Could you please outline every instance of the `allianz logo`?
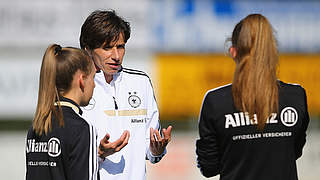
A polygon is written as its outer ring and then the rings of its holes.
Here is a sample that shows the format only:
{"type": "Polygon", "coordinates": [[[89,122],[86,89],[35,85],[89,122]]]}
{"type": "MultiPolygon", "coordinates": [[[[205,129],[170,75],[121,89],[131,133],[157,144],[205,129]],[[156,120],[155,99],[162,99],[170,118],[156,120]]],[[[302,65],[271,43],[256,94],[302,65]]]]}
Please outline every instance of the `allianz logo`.
{"type": "Polygon", "coordinates": [[[53,137],[51,138],[50,138],[48,142],[36,142],[35,139],[28,139],[27,141],[26,148],[26,152],[29,153],[48,153],[48,155],[52,157],[56,157],[60,155],[61,153],[61,147],[60,140],[57,138],[53,137]]]}
{"type": "MultiPolygon", "coordinates": [[[[253,124],[257,124],[257,118],[256,114],[254,114],[254,118],[250,120],[249,114],[246,112],[237,112],[239,113],[227,114],[225,116],[225,128],[235,127],[253,125],[253,124]]],[[[297,123],[298,119],[298,114],[295,108],[291,107],[287,107],[283,109],[282,110],[280,114],[280,119],[283,125],[290,127],[294,126],[297,123]]],[[[277,117],[277,113],[272,113],[269,118],[268,118],[266,123],[269,124],[273,124],[278,123],[277,117]]]]}
{"type": "Polygon", "coordinates": [[[139,119],[135,118],[133,118],[132,120],[131,118],[131,123],[146,123],[146,118],[139,119]]]}

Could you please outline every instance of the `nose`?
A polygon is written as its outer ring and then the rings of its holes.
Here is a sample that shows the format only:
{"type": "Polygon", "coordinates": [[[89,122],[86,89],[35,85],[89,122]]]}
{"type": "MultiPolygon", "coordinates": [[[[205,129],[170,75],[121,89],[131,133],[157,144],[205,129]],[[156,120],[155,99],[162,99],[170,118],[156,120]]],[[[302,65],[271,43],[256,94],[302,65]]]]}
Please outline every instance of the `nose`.
{"type": "Polygon", "coordinates": [[[120,59],[118,49],[117,47],[113,47],[112,50],[112,59],[116,61],[119,61],[119,57],[120,59]]]}

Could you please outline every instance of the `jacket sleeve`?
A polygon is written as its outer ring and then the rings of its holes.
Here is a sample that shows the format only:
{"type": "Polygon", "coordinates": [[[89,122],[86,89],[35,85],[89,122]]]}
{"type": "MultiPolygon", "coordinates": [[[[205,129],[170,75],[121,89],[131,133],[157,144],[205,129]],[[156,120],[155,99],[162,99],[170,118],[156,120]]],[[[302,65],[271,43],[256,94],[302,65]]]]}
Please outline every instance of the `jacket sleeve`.
{"type": "Polygon", "coordinates": [[[301,122],[302,120],[302,125],[299,131],[299,132],[296,137],[295,143],[295,147],[296,159],[300,158],[302,155],[302,151],[304,146],[306,142],[306,133],[309,122],[309,115],[307,105],[307,100],[306,93],[304,89],[302,89],[303,91],[303,104],[302,102],[303,108],[302,107],[303,113],[301,117],[302,117],[301,122]]]}
{"type": "Polygon", "coordinates": [[[216,175],[220,173],[219,170],[220,159],[219,154],[219,149],[217,141],[217,135],[215,130],[213,126],[213,114],[214,110],[212,105],[211,105],[207,94],[203,102],[200,114],[199,121],[199,132],[200,138],[196,142],[197,165],[197,167],[201,169],[200,170],[203,176],[207,177],[211,177],[216,175]]]}
{"type": "Polygon", "coordinates": [[[146,159],[148,160],[152,163],[158,163],[166,153],[166,149],[161,155],[157,156],[153,156],[149,148],[150,144],[150,128],[157,129],[161,134],[161,127],[159,119],[159,111],[157,105],[157,104],[153,90],[153,89],[150,78],[147,82],[146,80],[146,89],[147,109],[147,114],[146,133],[146,159]]]}
{"type": "MultiPolygon", "coordinates": [[[[81,107],[83,113],[81,117],[87,121],[89,125],[90,123],[92,128],[93,125],[94,130],[93,130],[96,137],[98,138],[98,132],[96,127],[99,125],[95,124],[99,118],[98,108],[93,108],[98,105],[96,104],[92,105],[92,104],[85,107],[81,107]],[[92,106],[94,107],[89,107],[92,106]]],[[[101,163],[103,163],[104,159],[100,158],[97,152],[98,165],[100,166],[101,163]]],[[[95,140],[97,147],[96,145],[96,149],[98,149],[100,142],[101,139],[97,139],[95,140]]]]}
{"type": "Polygon", "coordinates": [[[89,135],[92,134],[90,130],[91,126],[87,125],[89,126],[82,127],[78,127],[73,130],[75,130],[70,140],[70,144],[71,144],[69,153],[70,173],[70,179],[88,180],[95,179],[96,179],[97,167],[96,154],[97,153],[93,151],[97,148],[96,147],[94,138],[89,135]]]}

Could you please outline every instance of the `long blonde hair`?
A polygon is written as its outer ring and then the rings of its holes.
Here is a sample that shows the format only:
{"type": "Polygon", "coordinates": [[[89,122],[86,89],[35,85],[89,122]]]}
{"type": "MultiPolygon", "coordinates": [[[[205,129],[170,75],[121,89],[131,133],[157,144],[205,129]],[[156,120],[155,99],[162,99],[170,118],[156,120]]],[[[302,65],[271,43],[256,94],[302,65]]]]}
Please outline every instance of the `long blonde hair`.
{"type": "Polygon", "coordinates": [[[278,112],[278,84],[277,77],[278,55],[277,44],[274,36],[272,27],[266,18],[259,14],[251,14],[239,22],[235,27],[232,36],[232,45],[236,50],[236,58],[235,56],[236,66],[232,87],[232,94],[235,106],[241,111],[248,112],[251,119],[254,120],[254,114],[256,114],[258,127],[260,130],[264,129],[265,124],[269,116],[274,112],[278,112]]]}
{"type": "Polygon", "coordinates": [[[64,126],[64,124],[60,102],[59,97],[70,90],[73,76],[79,69],[87,75],[91,74],[92,68],[92,62],[89,58],[88,54],[83,50],[76,48],[69,47],[67,48],[63,48],[57,44],[53,44],[48,47],[43,57],[40,73],[38,100],[35,116],[33,122],[33,129],[38,135],[47,134],[52,127],[52,116],[54,116],[58,121],[59,126],[64,126]],[[58,105],[58,108],[55,107],[55,101],[58,105]]]}

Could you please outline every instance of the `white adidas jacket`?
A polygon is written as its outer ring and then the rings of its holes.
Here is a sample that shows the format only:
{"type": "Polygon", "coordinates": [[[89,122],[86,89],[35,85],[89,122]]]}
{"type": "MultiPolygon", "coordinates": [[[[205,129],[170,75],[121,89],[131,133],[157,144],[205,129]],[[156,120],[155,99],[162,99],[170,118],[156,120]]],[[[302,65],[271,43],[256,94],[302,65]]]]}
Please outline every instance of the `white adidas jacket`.
{"type": "Polygon", "coordinates": [[[152,86],[149,78],[144,72],[130,69],[124,68],[114,75],[113,80],[108,84],[105,80],[104,75],[102,71],[96,74],[95,79],[96,86],[91,100],[89,105],[83,109],[83,117],[94,124],[98,133],[98,142],[104,137],[106,133],[110,134],[110,141],[112,142],[120,138],[124,130],[129,130],[130,136],[128,144],[120,151],[107,157],[103,162],[99,164],[100,180],[134,180],[132,179],[142,180],[146,179],[146,159],[148,159],[153,163],[159,162],[166,152],[166,151],[159,157],[153,157],[149,151],[150,137],[150,128],[156,129],[160,130],[159,117],[159,113],[155,99],[152,86]]]}

